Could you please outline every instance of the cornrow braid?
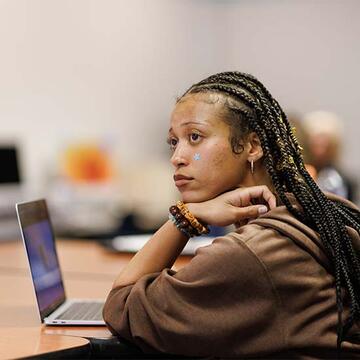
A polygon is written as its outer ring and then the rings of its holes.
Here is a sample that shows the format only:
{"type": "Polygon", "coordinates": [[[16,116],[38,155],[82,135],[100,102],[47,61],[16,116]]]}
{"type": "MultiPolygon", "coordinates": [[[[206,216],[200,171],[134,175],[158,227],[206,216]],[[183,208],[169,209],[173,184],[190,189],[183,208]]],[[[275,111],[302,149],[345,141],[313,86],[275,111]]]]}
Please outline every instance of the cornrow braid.
{"type": "Polygon", "coordinates": [[[237,117],[249,131],[254,131],[258,136],[263,150],[265,166],[274,186],[276,192],[286,207],[293,215],[319,233],[325,251],[332,265],[335,279],[336,302],[338,311],[337,346],[340,352],[341,344],[354,322],[360,320],[360,261],[359,254],[355,251],[349,231],[360,233],[360,212],[356,209],[352,208],[341,202],[329,200],[317,185],[305,168],[302,156],[302,149],[298,143],[291,126],[284,112],[279,104],[261,82],[252,75],[239,72],[224,72],[211,76],[192,86],[180,97],[178,101],[191,94],[200,93],[217,93],[223,95],[225,99],[224,105],[230,113],[236,113],[237,117]],[[343,287],[347,291],[350,301],[350,314],[343,322],[343,300],[342,291],[343,287]],[[292,193],[301,206],[302,211],[290,203],[286,193],[292,193]]]}

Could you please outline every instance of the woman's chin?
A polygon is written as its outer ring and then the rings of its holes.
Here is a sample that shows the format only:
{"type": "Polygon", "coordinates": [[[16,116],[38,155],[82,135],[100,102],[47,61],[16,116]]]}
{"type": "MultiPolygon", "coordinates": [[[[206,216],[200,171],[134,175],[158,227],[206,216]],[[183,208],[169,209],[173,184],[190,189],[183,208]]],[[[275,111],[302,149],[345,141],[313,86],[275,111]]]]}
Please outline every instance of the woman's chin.
{"type": "Polygon", "coordinates": [[[184,203],[197,203],[206,201],[211,199],[212,197],[207,194],[206,194],[199,192],[184,192],[182,193],[181,194],[181,198],[184,203]]]}

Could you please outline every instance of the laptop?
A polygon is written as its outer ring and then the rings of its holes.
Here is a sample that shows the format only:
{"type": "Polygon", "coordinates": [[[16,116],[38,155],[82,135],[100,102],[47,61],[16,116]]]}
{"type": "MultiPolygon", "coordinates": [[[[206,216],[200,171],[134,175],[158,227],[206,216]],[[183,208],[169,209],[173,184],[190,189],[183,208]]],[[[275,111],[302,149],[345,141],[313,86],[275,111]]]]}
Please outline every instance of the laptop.
{"type": "Polygon", "coordinates": [[[66,296],[60,267],[56,250],[54,234],[49,215],[46,202],[43,198],[35,201],[19,203],[16,204],[16,211],[21,231],[22,237],[29,263],[31,275],[36,297],[40,316],[42,322],[48,325],[105,325],[102,316],[103,301],[86,299],[87,300],[73,299],[67,299],[66,296]]]}

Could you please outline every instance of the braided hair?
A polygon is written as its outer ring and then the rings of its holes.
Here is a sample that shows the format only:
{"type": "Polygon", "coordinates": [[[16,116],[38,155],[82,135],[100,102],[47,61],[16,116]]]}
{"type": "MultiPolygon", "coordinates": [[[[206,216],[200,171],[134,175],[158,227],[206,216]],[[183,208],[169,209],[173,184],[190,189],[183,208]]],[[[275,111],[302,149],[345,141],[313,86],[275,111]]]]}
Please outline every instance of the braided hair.
{"type": "Polygon", "coordinates": [[[239,72],[223,72],[209,77],[189,88],[177,101],[182,101],[187,95],[199,93],[215,93],[225,98],[224,105],[232,120],[229,121],[232,135],[231,144],[234,152],[238,152],[239,138],[241,132],[246,132],[254,131],[259,137],[263,151],[265,168],[271,178],[276,192],[288,210],[297,218],[319,233],[325,251],[332,265],[335,280],[336,302],[338,311],[337,346],[340,351],[341,343],[354,323],[360,319],[360,261],[359,256],[354,249],[350,235],[346,227],[350,227],[360,234],[360,212],[342,203],[329,200],[316,184],[305,168],[302,156],[302,149],[299,145],[288,120],[281,107],[261,82],[251,75],[239,72]],[[342,288],[346,288],[350,301],[350,312],[347,319],[343,319],[343,305],[342,288]],[[302,207],[303,211],[292,205],[285,193],[292,193],[302,207]]]}

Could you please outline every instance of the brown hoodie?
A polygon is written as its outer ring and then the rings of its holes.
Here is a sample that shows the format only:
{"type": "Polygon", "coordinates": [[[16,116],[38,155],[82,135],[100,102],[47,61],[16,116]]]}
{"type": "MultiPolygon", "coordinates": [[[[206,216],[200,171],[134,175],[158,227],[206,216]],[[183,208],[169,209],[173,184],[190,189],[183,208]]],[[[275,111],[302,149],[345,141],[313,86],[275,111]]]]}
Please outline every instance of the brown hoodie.
{"type": "MultiPolygon", "coordinates": [[[[337,310],[335,298],[334,281],[330,265],[317,234],[291,215],[284,206],[279,206],[266,214],[242,227],[237,231],[216,239],[211,245],[198,249],[193,259],[178,272],[168,269],[144,276],[134,284],[113,289],[108,296],[104,309],[104,318],[111,332],[131,341],[147,352],[159,351],[174,354],[227,358],[263,357],[308,359],[315,358],[337,358],[336,343],[337,310]]],[[[360,358],[360,341],[355,339],[342,343],[342,358],[360,358]]],[[[360,236],[354,230],[351,234],[356,248],[360,249],[360,236]]],[[[356,323],[350,334],[360,333],[360,327],[356,323]]]]}

